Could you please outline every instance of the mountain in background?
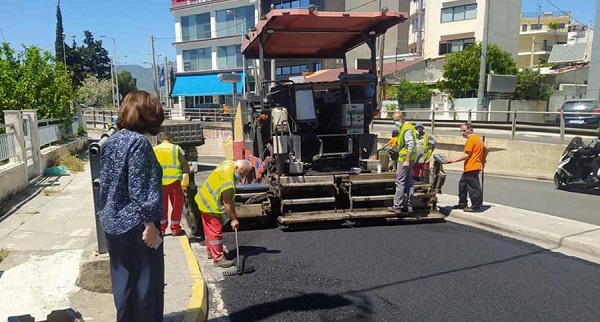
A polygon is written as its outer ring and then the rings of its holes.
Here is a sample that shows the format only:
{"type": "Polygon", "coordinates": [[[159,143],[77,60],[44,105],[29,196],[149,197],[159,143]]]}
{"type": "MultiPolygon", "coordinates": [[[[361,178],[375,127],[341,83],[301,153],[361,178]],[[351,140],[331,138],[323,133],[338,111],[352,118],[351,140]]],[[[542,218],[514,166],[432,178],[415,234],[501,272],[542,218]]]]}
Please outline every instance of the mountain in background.
{"type": "Polygon", "coordinates": [[[131,73],[132,77],[135,79],[137,88],[148,92],[153,92],[154,90],[152,69],[143,67],[139,65],[119,65],[116,70],[120,73],[123,71],[127,71],[131,73]]]}

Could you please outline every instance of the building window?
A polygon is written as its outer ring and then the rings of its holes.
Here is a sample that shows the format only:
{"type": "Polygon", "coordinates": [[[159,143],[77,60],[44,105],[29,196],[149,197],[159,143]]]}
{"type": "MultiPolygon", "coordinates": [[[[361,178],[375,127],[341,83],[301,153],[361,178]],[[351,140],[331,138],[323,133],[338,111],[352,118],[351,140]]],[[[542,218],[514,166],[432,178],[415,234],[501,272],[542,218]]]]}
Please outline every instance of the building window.
{"type": "Polygon", "coordinates": [[[521,31],[524,32],[526,32],[528,28],[528,25],[527,24],[523,24],[521,27],[521,31]]]}
{"type": "Polygon", "coordinates": [[[242,7],[216,11],[217,29],[217,37],[224,37],[244,34],[251,28],[254,26],[255,10],[255,6],[245,6],[247,7],[242,7]],[[228,14],[227,11],[233,12],[233,14],[228,14]]]}
{"type": "Polygon", "coordinates": [[[530,29],[533,30],[540,30],[542,29],[542,25],[540,24],[531,24],[530,29]]]}
{"type": "Polygon", "coordinates": [[[182,34],[182,41],[188,41],[211,38],[210,17],[210,13],[201,14],[189,16],[185,16],[181,18],[182,34]]]}
{"type": "Polygon", "coordinates": [[[183,53],[184,71],[212,70],[211,48],[200,48],[202,49],[188,50],[184,50],[183,53]]]}
{"type": "Polygon", "coordinates": [[[559,23],[558,25],[559,29],[564,29],[566,26],[566,24],[564,23],[559,23]]]}
{"type": "Polygon", "coordinates": [[[465,49],[469,46],[475,43],[475,38],[466,38],[464,39],[458,39],[447,41],[440,42],[439,47],[439,55],[443,55],[452,53],[459,52],[465,49]]]}
{"type": "MultiPolygon", "coordinates": [[[[300,75],[305,72],[309,72],[310,71],[309,66],[308,64],[304,64],[300,65],[296,65],[288,66],[276,67],[275,72],[276,76],[277,76],[300,75]]],[[[315,65],[315,71],[317,70],[316,68],[316,64],[315,65]]],[[[318,64],[320,65],[320,63],[317,63],[318,64]]]]}
{"type": "Polygon", "coordinates": [[[229,46],[218,47],[218,54],[217,52],[218,60],[218,69],[227,69],[238,68],[242,67],[242,56],[240,50],[240,45],[233,45],[229,46]]]}
{"type": "Polygon", "coordinates": [[[457,7],[443,8],[441,11],[441,23],[476,19],[477,17],[477,4],[468,4],[470,5],[456,6],[457,7]]]}
{"type": "Polygon", "coordinates": [[[411,20],[411,29],[413,33],[416,33],[418,30],[418,19],[416,18],[411,20]]]}
{"type": "Polygon", "coordinates": [[[287,9],[302,8],[306,8],[310,5],[309,0],[288,0],[286,1],[280,1],[280,3],[279,4],[275,3],[275,9],[287,9]]]}

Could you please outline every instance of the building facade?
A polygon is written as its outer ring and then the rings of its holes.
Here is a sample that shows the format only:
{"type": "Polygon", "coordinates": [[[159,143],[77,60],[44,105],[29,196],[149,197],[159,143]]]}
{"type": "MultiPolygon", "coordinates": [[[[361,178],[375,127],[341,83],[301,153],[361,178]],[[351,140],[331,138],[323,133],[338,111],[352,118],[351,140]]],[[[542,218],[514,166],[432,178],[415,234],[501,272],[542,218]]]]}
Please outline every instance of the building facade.
{"type": "MultiPolygon", "coordinates": [[[[254,27],[258,18],[258,14],[253,0],[172,0],[171,11],[175,20],[175,40],[177,72],[171,97],[179,97],[179,104],[181,108],[201,106],[206,106],[200,104],[232,104],[233,88],[232,83],[221,83],[218,78],[219,73],[231,73],[242,74],[244,64],[240,51],[243,36],[250,28],[254,27]]],[[[241,82],[237,84],[236,91],[242,94],[243,90],[241,82]]]]}
{"type": "Polygon", "coordinates": [[[409,52],[414,53],[425,59],[436,59],[455,52],[462,51],[465,47],[482,41],[486,16],[488,21],[488,43],[497,45],[503,50],[511,54],[516,61],[519,43],[518,39],[521,4],[521,0],[506,0],[500,1],[486,0],[409,0],[410,4],[409,15],[409,29],[408,42],[409,52]],[[490,5],[486,9],[486,3],[490,5]]]}
{"type": "Polygon", "coordinates": [[[568,39],[568,30],[570,26],[571,17],[571,13],[566,14],[550,12],[542,13],[523,13],[520,20],[519,45],[517,64],[518,68],[532,68],[537,65],[548,61],[551,51],[555,45],[566,44],[568,39]]]}

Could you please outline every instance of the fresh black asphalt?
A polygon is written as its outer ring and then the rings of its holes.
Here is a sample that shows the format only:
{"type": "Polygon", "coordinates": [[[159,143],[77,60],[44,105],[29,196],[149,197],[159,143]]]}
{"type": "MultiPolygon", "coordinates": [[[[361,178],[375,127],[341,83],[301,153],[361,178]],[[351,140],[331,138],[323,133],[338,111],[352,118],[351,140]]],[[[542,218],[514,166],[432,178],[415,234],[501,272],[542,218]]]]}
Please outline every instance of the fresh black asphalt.
{"type": "MultiPolygon", "coordinates": [[[[476,229],[451,223],[437,223],[420,225],[389,225],[284,231],[278,228],[240,231],[241,253],[246,265],[255,266],[256,272],[246,275],[227,277],[222,283],[221,295],[232,321],[600,321],[600,307],[597,302],[600,297],[600,266],[476,229]]],[[[234,249],[234,233],[226,232],[224,237],[229,249],[234,249]]]]}

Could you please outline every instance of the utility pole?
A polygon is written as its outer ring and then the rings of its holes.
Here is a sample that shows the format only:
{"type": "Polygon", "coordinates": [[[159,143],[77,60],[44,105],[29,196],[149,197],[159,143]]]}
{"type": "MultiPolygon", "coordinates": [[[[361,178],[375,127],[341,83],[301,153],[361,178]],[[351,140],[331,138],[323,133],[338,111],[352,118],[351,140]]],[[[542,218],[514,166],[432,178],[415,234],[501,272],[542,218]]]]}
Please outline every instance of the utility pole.
{"type": "Polygon", "coordinates": [[[155,95],[160,96],[157,79],[157,70],[155,54],[154,42],[154,38],[152,34],[150,35],[151,43],[151,48],[152,64],[152,68],[154,87],[155,95]]]}
{"type": "Polygon", "coordinates": [[[535,37],[532,38],[531,49],[530,64],[530,68],[533,68],[534,57],[535,43],[535,37]]]}
{"type": "Polygon", "coordinates": [[[484,0],[485,10],[482,39],[481,50],[480,65],[478,93],[477,97],[478,101],[477,106],[477,110],[480,111],[484,110],[485,87],[486,71],[487,52],[488,42],[489,20],[490,10],[490,0],[484,0]]]}
{"type": "MultiPolygon", "coordinates": [[[[385,32],[380,36],[379,51],[379,63],[377,76],[378,78],[378,105],[381,110],[382,103],[384,95],[383,60],[384,60],[385,38],[385,32]]],[[[389,11],[387,7],[382,8],[381,5],[381,0],[379,2],[379,9],[383,16],[389,11]]]]}
{"type": "Polygon", "coordinates": [[[423,4],[424,6],[424,0],[418,0],[417,17],[417,29],[418,27],[417,35],[417,45],[416,52],[417,50],[417,55],[419,58],[423,58],[423,25],[423,19],[424,21],[423,13],[424,9],[423,4]]]}
{"type": "Polygon", "coordinates": [[[169,106],[168,102],[169,100],[169,96],[168,77],[168,69],[167,71],[168,60],[165,54],[164,61],[163,69],[164,85],[164,91],[165,107],[167,107],[169,106]]]}

